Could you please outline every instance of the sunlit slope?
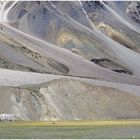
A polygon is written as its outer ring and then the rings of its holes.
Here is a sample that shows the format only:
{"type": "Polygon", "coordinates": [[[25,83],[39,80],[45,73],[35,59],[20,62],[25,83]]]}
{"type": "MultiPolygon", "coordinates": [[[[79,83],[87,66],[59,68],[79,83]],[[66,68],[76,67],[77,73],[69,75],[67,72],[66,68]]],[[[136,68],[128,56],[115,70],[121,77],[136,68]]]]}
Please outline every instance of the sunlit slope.
{"type": "Polygon", "coordinates": [[[89,60],[89,61],[93,59],[95,64],[96,59],[105,59],[109,62],[102,62],[103,64],[96,63],[96,64],[109,69],[117,72],[129,74],[133,74],[139,76],[139,62],[140,58],[139,55],[132,50],[138,50],[139,42],[139,37],[138,32],[135,32],[126,25],[118,18],[115,17],[112,12],[111,12],[99,3],[95,5],[94,1],[89,7],[85,8],[86,3],[72,2],[15,2],[7,3],[3,6],[2,11],[1,17],[2,23],[8,24],[13,27],[18,29],[26,33],[58,46],[69,50],[76,54],[80,55],[89,60]],[[93,13],[102,14],[98,21],[93,22],[90,14],[95,14],[93,13]],[[105,31],[107,36],[100,32],[97,28],[106,28],[105,31]],[[119,44],[108,38],[108,36],[112,38],[117,38],[114,40],[121,44],[119,44]],[[114,20],[110,20],[114,17],[114,20]],[[94,11],[91,10],[91,6],[92,8],[94,11]],[[101,8],[98,7],[101,5],[101,8]],[[116,67],[113,65],[117,65],[116,67]]]}
{"type": "Polygon", "coordinates": [[[139,8],[139,2],[131,2],[125,1],[127,2],[122,1],[117,2],[113,1],[115,2],[82,2],[83,6],[83,8],[86,12],[91,22],[104,33],[111,38],[116,41],[128,48],[133,50],[137,52],[139,52],[139,38],[140,40],[139,33],[140,33],[139,28],[139,22],[138,22],[132,18],[136,18],[138,21],[139,19],[139,12],[138,14],[139,8]]]}
{"type": "Polygon", "coordinates": [[[14,39],[15,40],[23,45],[29,49],[38,53],[46,57],[47,56],[48,58],[58,62],[62,64],[62,69],[64,64],[68,69],[69,70],[67,74],[68,75],[83,77],[88,77],[100,79],[104,80],[117,82],[136,85],[139,85],[139,79],[135,78],[137,77],[127,75],[125,74],[120,74],[106,69],[98,66],[92,63],[77,55],[73,54],[65,49],[59,48],[51,44],[37,39],[19,31],[6,25],[1,24],[4,30],[2,31],[7,35],[14,39]]]}
{"type": "Polygon", "coordinates": [[[106,119],[138,119],[140,113],[139,106],[140,108],[139,99],[139,95],[134,94],[107,87],[94,85],[83,82],[78,80],[66,79],[53,80],[53,81],[36,86],[25,86],[21,88],[7,87],[1,87],[0,97],[1,102],[0,103],[3,107],[0,109],[0,113],[4,112],[8,114],[15,114],[18,118],[26,120],[77,120],[106,119]]]}
{"type": "Polygon", "coordinates": [[[139,18],[138,9],[139,3],[135,2],[87,2],[86,1],[68,2],[24,1],[1,2],[0,9],[0,107],[0,114],[14,114],[19,118],[25,120],[74,120],[131,119],[140,119],[140,108],[139,100],[140,94],[140,57],[139,50],[140,43],[139,18]]]}

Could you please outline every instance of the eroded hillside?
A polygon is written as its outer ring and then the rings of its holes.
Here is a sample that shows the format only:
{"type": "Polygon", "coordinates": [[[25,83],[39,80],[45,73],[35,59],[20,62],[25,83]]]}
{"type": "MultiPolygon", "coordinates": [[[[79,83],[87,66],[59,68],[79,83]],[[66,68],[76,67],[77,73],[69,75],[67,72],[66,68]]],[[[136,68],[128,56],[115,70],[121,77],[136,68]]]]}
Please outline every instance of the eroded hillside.
{"type": "Polygon", "coordinates": [[[62,120],[91,119],[136,119],[140,118],[139,114],[140,108],[139,100],[140,88],[140,46],[140,31],[139,26],[140,16],[140,12],[139,2],[134,2],[122,1],[118,2],[82,1],[58,1],[10,1],[10,2],[0,2],[0,87],[0,114],[15,114],[19,119],[30,120],[49,120],[58,119],[62,120]]]}

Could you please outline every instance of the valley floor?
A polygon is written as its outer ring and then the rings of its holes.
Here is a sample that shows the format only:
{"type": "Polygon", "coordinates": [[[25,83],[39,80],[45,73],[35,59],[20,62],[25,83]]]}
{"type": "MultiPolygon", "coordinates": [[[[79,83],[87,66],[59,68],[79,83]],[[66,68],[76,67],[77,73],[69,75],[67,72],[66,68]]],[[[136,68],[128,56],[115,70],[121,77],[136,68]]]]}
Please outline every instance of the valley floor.
{"type": "Polygon", "coordinates": [[[56,139],[57,138],[61,139],[72,138],[99,138],[140,138],[140,121],[138,120],[127,120],[121,121],[117,120],[115,121],[73,121],[65,122],[60,121],[44,122],[30,122],[25,121],[9,122],[1,122],[0,125],[0,139],[4,138],[8,139],[12,138],[13,139],[24,138],[28,139],[35,138],[33,139],[48,138],[52,138],[56,139]]]}

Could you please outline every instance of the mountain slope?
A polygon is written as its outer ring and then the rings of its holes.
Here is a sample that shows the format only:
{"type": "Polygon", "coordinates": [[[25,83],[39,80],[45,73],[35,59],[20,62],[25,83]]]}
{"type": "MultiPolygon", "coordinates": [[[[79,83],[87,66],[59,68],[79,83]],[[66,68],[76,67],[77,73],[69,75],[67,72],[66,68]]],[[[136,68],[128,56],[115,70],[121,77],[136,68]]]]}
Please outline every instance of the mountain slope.
{"type": "Polygon", "coordinates": [[[0,114],[14,114],[19,118],[25,120],[49,120],[58,119],[62,120],[91,119],[138,119],[139,117],[140,74],[140,53],[139,45],[140,47],[139,12],[139,2],[114,2],[86,1],[64,1],[60,2],[50,1],[12,1],[10,2],[1,2],[0,7],[0,90],[0,114]]]}

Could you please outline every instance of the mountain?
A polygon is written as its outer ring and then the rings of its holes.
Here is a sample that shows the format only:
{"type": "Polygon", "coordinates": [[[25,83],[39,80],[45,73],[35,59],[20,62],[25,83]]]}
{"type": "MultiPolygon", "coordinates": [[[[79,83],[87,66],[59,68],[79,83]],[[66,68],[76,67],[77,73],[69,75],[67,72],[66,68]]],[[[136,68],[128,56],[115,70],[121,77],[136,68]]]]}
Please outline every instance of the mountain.
{"type": "Polygon", "coordinates": [[[0,114],[15,114],[19,119],[32,120],[45,120],[60,119],[64,120],[81,119],[120,119],[139,118],[140,70],[140,48],[140,28],[140,3],[135,1],[107,1],[103,2],[97,1],[9,1],[9,2],[0,2],[0,81],[1,90],[0,95],[2,103],[0,110],[0,114]]]}

